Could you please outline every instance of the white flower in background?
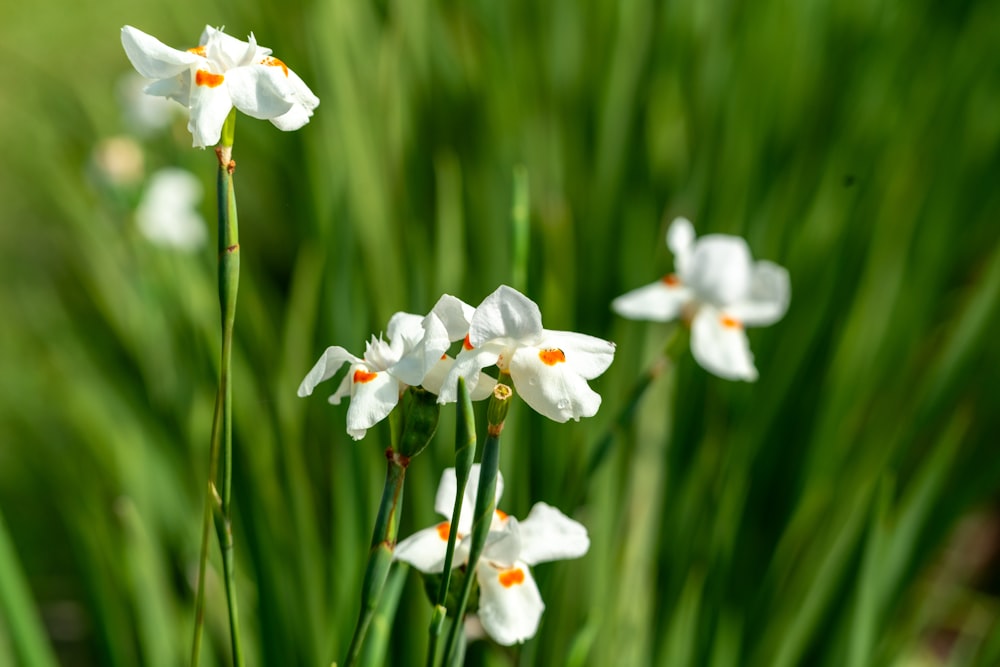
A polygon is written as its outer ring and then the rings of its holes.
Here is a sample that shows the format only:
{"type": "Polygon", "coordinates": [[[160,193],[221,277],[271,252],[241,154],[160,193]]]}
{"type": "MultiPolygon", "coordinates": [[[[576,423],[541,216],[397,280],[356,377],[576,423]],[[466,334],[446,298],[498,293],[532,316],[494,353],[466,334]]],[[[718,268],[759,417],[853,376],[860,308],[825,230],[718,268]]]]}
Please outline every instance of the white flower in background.
{"type": "Polygon", "coordinates": [[[141,146],[132,138],[125,136],[112,136],[99,141],[92,151],[92,164],[101,180],[115,187],[132,187],[138,185],[143,179],[145,167],[144,153],[141,146]]]}
{"type": "Polygon", "coordinates": [[[150,178],[135,215],[138,229],[146,238],[155,244],[190,251],[200,248],[207,240],[208,236],[206,223],[198,211],[202,196],[202,184],[191,172],[177,168],[164,168],[154,173],[150,178]]]}
{"type": "Polygon", "coordinates": [[[597,377],[607,369],[613,360],[615,346],[611,342],[579,333],[544,329],[538,305],[509,286],[501,286],[481,303],[470,319],[468,335],[464,339],[463,348],[439,391],[439,402],[450,402],[456,399],[457,377],[465,377],[470,392],[476,389],[481,369],[495,364],[503,372],[509,373],[515,389],[529,406],[545,416],[559,422],[593,416],[600,406],[601,397],[588,386],[587,381],[597,377]]]}
{"type": "Polygon", "coordinates": [[[717,234],[706,235],[696,240],[693,225],[686,218],[676,218],[667,231],[667,245],[674,254],[676,271],[656,282],[633,290],[612,301],[612,309],[625,318],[665,322],[679,318],[691,324],[691,351],[699,364],[712,373],[726,379],[753,381],[758,377],[744,327],[769,325],[781,319],[787,310],[790,297],[790,283],[787,270],[769,261],[753,261],[747,243],[740,237],[717,234]]]}
{"type": "MultiPolygon", "coordinates": [[[[475,571],[480,591],[477,618],[485,631],[497,644],[508,645],[522,642],[535,635],[545,607],[529,567],[542,562],[580,557],[586,553],[590,544],[586,528],[545,503],[537,503],[522,523],[498,510],[495,514],[485,548],[475,571]]],[[[418,532],[397,544],[394,557],[426,573],[438,573],[442,571],[448,537],[448,521],[418,532]]],[[[473,466],[463,497],[459,533],[464,538],[470,530],[479,473],[478,466],[473,466]]],[[[457,490],[454,469],[445,470],[435,501],[435,510],[446,516],[450,516],[457,490]]],[[[461,567],[467,557],[468,549],[464,546],[456,551],[454,567],[461,567]]],[[[498,476],[497,499],[501,496],[501,480],[498,476]]]]}
{"type": "Polygon", "coordinates": [[[347,414],[347,432],[356,440],[363,438],[367,430],[386,417],[397,404],[401,393],[409,386],[419,386],[430,369],[436,365],[450,344],[446,327],[433,312],[425,317],[400,311],[391,317],[386,333],[389,341],[373,336],[367,344],[363,358],[359,358],[340,346],[329,347],[303,380],[298,389],[298,396],[303,397],[310,395],[317,384],[330,378],[346,363],[352,364],[336,391],[328,400],[337,406],[344,397],[350,395],[351,401],[347,414]]]}
{"type": "Polygon", "coordinates": [[[169,126],[175,117],[183,113],[183,108],[164,97],[148,95],[145,90],[149,82],[135,71],[129,71],[119,79],[116,88],[125,121],[130,130],[143,137],[164,129],[169,126]]]}
{"type": "Polygon", "coordinates": [[[302,80],[280,60],[271,56],[271,50],[257,45],[252,33],[246,43],[206,25],[198,46],[186,51],[177,50],[167,46],[155,38],[131,26],[124,26],[121,32],[122,44],[131,63],[142,76],[155,81],[146,88],[146,94],[173,99],[188,108],[190,113],[188,128],[193,136],[193,145],[197,147],[213,146],[219,142],[224,121],[233,107],[254,118],[269,120],[282,131],[297,130],[307,123],[320,102],[302,80]]]}

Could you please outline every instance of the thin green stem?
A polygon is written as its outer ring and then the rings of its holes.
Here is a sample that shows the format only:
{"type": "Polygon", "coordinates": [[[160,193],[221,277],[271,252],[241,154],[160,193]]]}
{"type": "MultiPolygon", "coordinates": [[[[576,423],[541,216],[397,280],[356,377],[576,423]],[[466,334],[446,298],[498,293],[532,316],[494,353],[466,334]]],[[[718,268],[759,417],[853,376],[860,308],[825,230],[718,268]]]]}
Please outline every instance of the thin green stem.
{"type": "Polygon", "coordinates": [[[445,649],[444,665],[453,664],[464,625],[463,620],[476,576],[477,564],[486,544],[495,509],[497,480],[500,456],[500,438],[513,393],[508,375],[502,373],[487,409],[488,425],[480,467],[479,485],[477,491],[466,571],[450,631],[445,649]]]}
{"type": "Polygon", "coordinates": [[[345,667],[350,667],[356,664],[369,626],[377,608],[392,561],[398,530],[399,513],[402,502],[404,480],[409,458],[389,448],[386,452],[387,464],[386,478],[371,541],[369,557],[362,586],[361,607],[357,624],[344,663],[345,667]]]}
{"type": "Polygon", "coordinates": [[[203,518],[202,536],[191,665],[196,666],[200,658],[201,637],[204,620],[205,574],[207,568],[209,523],[213,515],[221,552],[229,618],[233,665],[242,667],[244,663],[239,630],[233,546],[231,506],[232,468],[232,392],[231,369],[232,346],[239,278],[240,261],[237,212],[233,175],[235,168],[232,153],[236,112],[231,112],[224,124],[221,144],[215,149],[218,160],[218,281],[222,345],[220,365],[220,376],[211,436],[208,490],[203,518]]]}
{"type": "Polygon", "coordinates": [[[455,548],[458,537],[458,531],[465,488],[474,459],[477,443],[475,429],[475,419],[470,396],[464,378],[458,379],[458,391],[455,450],[456,454],[456,495],[454,503],[443,570],[437,598],[429,630],[429,641],[426,662],[427,667],[433,667],[436,663],[438,641],[447,613],[446,603],[451,579],[451,574],[455,548]]]}

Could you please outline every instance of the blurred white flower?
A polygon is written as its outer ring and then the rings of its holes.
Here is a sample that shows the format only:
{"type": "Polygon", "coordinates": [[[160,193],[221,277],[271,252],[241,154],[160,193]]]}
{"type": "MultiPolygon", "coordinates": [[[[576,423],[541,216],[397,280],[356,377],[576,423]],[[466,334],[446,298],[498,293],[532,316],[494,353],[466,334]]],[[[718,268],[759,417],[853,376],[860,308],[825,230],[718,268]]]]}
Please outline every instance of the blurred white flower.
{"type": "Polygon", "coordinates": [[[168,127],[175,117],[183,113],[183,108],[165,98],[149,95],[144,92],[149,82],[133,70],[118,79],[117,91],[125,122],[129,129],[139,136],[147,136],[168,127]]]}
{"type": "Polygon", "coordinates": [[[142,76],[155,81],[146,88],[146,94],[172,99],[187,107],[190,113],[188,128],[193,136],[193,145],[197,147],[213,146],[219,142],[224,121],[233,107],[254,118],[270,120],[277,128],[287,131],[299,129],[308,122],[320,101],[299,77],[281,61],[271,56],[271,50],[257,45],[252,33],[246,43],[208,25],[203,32],[198,46],[183,52],[169,47],[153,37],[131,26],[124,26],[121,31],[122,44],[131,63],[142,76]]]}
{"type": "Polygon", "coordinates": [[[744,327],[769,325],[781,319],[787,310],[790,298],[790,283],[787,270],[769,261],[752,261],[750,250],[744,239],[731,235],[711,234],[696,240],[692,223],[684,218],[676,218],[668,229],[666,240],[675,257],[675,272],[654,283],[633,290],[612,301],[612,309],[625,318],[666,322],[679,318],[690,324],[692,353],[702,367],[724,379],[754,381],[758,376],[744,327]]]}
{"type": "Polygon", "coordinates": [[[132,138],[125,136],[114,136],[100,140],[92,152],[92,164],[103,181],[117,187],[127,187],[136,185],[141,182],[144,174],[144,154],[140,145],[132,138]]]}
{"type": "MultiPolygon", "coordinates": [[[[493,640],[502,645],[520,643],[535,635],[545,606],[528,566],[543,562],[581,557],[588,551],[590,543],[586,528],[545,503],[536,503],[523,523],[497,509],[494,515],[486,545],[476,568],[476,575],[480,590],[479,605],[476,616],[483,629],[493,640]]],[[[407,563],[425,573],[441,573],[451,525],[446,521],[416,533],[395,546],[394,558],[407,563]]],[[[468,556],[468,542],[479,477],[479,465],[473,465],[464,491],[458,533],[463,542],[456,549],[453,567],[464,565],[468,556]]],[[[446,517],[450,516],[458,489],[454,469],[450,468],[443,474],[435,500],[435,510],[446,517]]],[[[502,478],[498,473],[496,499],[500,498],[503,487],[502,478]]]]}
{"type": "Polygon", "coordinates": [[[587,381],[600,375],[611,365],[616,347],[611,342],[579,333],[544,329],[538,305],[509,286],[501,286],[486,298],[475,310],[469,321],[469,331],[464,340],[463,347],[439,392],[439,401],[443,403],[456,400],[457,377],[464,377],[471,392],[476,389],[481,369],[495,364],[503,373],[509,373],[515,389],[528,405],[541,414],[558,422],[593,416],[600,406],[601,397],[589,387],[587,381]]]}
{"type": "Polygon", "coordinates": [[[204,245],[208,236],[206,223],[198,211],[203,192],[201,183],[191,172],[177,168],[165,168],[154,173],[150,178],[135,215],[138,229],[147,239],[156,244],[188,251],[197,249],[204,245]]]}

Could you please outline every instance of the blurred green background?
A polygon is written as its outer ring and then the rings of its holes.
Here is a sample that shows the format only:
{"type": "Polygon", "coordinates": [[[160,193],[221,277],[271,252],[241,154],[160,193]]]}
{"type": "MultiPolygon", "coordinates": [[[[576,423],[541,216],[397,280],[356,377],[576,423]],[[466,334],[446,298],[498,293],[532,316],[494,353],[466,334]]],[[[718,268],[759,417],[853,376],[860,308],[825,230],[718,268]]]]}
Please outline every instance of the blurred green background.
{"type": "MultiPolygon", "coordinates": [[[[202,499],[219,348],[212,241],[193,253],[154,244],[137,230],[134,213],[153,172],[165,166],[190,169],[204,185],[201,214],[213,225],[215,156],[192,148],[182,115],[155,132],[130,121],[122,79],[132,71],[119,42],[119,27],[129,23],[180,49],[195,44],[206,22],[242,38],[251,31],[306,80],[322,101],[311,124],[292,134],[241,116],[235,149],[243,266],[235,349],[235,530],[244,644],[252,665],[327,665],[343,656],[356,617],[361,573],[383,474],[386,425],[354,444],[345,433],[344,408],[326,405],[326,391],[298,400],[297,383],[328,344],[359,352],[395,311],[426,312],[444,291],[474,304],[512,276],[511,206],[515,170],[523,166],[530,186],[530,250],[525,292],[541,305],[547,328],[578,330],[618,342],[616,362],[593,386],[605,397],[597,418],[558,426],[518,405],[504,434],[505,510],[519,517],[541,499],[584,522],[593,541],[586,558],[533,568],[548,607],[537,638],[516,649],[473,643],[467,662],[478,665],[1000,665],[998,462],[1000,351],[1000,3],[849,0],[507,2],[296,0],[286,3],[41,3],[0,4],[0,211],[0,665],[182,665],[189,654],[202,499]],[[751,386],[709,377],[687,355],[649,390],[596,474],[584,475],[585,462],[670,332],[670,326],[622,321],[609,311],[610,299],[671,269],[663,230],[680,213],[700,231],[745,235],[756,255],[789,267],[794,297],[784,321],[750,335],[762,379],[751,386]]],[[[430,609],[416,575],[400,570],[391,581],[403,587],[395,620],[379,618],[372,639],[390,638],[385,665],[422,665],[430,609]]],[[[409,469],[401,535],[432,523],[436,481],[449,462],[454,409],[447,407],[436,444],[409,469]]],[[[204,664],[226,664],[228,635],[217,553],[212,557],[204,664]]]]}

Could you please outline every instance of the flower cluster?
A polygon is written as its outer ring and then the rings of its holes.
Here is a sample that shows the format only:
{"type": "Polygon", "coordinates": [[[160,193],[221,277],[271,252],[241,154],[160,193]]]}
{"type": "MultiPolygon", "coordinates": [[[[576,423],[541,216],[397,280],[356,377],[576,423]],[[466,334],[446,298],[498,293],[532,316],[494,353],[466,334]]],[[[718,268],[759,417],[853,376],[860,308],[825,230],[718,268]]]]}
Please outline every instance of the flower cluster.
{"type": "MultiPolygon", "coordinates": [[[[525,641],[535,635],[545,607],[529,567],[543,562],[581,557],[588,551],[590,542],[585,527],[546,503],[536,503],[525,520],[521,521],[498,510],[494,513],[487,544],[474,572],[480,589],[478,618],[485,632],[498,644],[509,645],[525,641]]],[[[398,543],[393,558],[407,563],[424,573],[433,574],[442,573],[450,528],[449,521],[444,521],[414,534],[398,543]]],[[[472,517],[480,471],[478,465],[473,465],[462,497],[462,505],[457,534],[462,541],[457,547],[453,567],[461,567],[467,560],[469,535],[472,529],[472,517]]],[[[450,517],[458,493],[455,470],[451,467],[443,473],[435,500],[435,510],[444,517],[450,517]]],[[[498,474],[495,500],[500,500],[503,489],[502,475],[498,474]]]]}
{"type": "Polygon", "coordinates": [[[308,122],[320,101],[302,80],[280,60],[271,56],[271,50],[258,45],[252,33],[246,43],[209,26],[204,29],[198,46],[184,51],[167,46],[155,38],[131,26],[124,26],[121,32],[122,44],[131,63],[143,77],[154,80],[145,90],[146,94],[173,99],[190,110],[188,129],[192,133],[194,147],[213,146],[219,142],[224,122],[233,107],[254,118],[270,120],[279,129],[287,131],[299,129],[308,122]]]}
{"type": "Polygon", "coordinates": [[[780,320],[787,310],[790,297],[789,275],[785,269],[769,261],[753,261],[746,240],[735,236],[712,234],[696,239],[692,223],[684,218],[676,218],[667,231],[666,242],[674,255],[676,271],[656,282],[631,291],[615,299],[611,307],[622,317],[665,322],[680,318],[691,326],[691,351],[701,367],[725,379],[755,381],[758,376],[744,328],[748,326],[765,326],[780,320]]]}
{"type": "Polygon", "coordinates": [[[352,364],[330,401],[336,405],[348,394],[352,400],[347,416],[347,433],[359,440],[372,426],[386,417],[398,402],[400,393],[408,386],[420,386],[438,395],[440,404],[456,401],[458,377],[464,378],[474,401],[489,396],[497,381],[482,371],[493,364],[510,377],[515,389],[534,410],[558,422],[595,415],[602,399],[586,382],[606,371],[614,356],[614,343],[574,332],[544,330],[538,306],[518,291],[502,285],[475,309],[450,294],[442,296],[427,316],[399,312],[391,318],[386,333],[387,339],[371,337],[361,358],[336,345],[329,347],[299,385],[298,396],[309,396],[319,383],[333,377],[346,362],[352,364]],[[446,353],[453,342],[462,341],[462,349],[455,359],[446,353]]]}

